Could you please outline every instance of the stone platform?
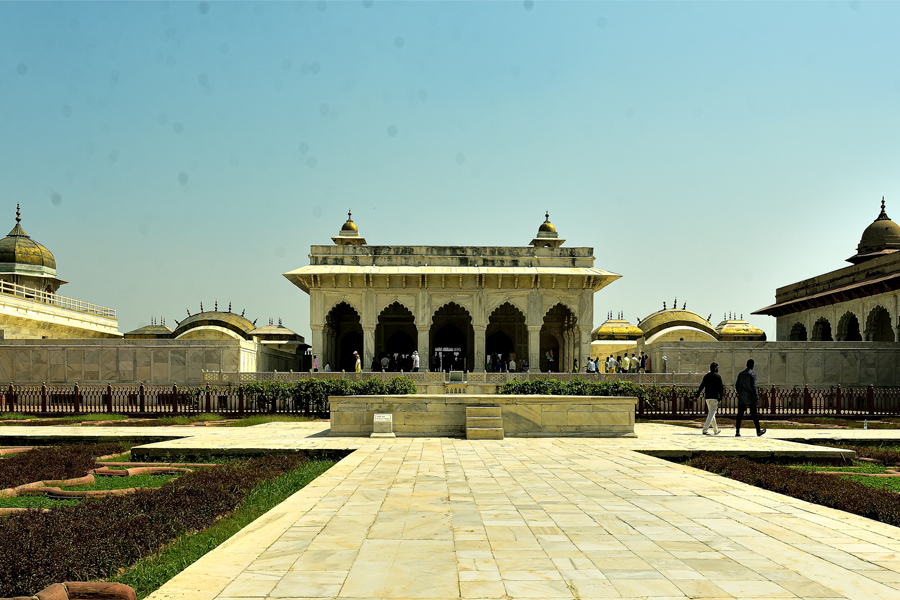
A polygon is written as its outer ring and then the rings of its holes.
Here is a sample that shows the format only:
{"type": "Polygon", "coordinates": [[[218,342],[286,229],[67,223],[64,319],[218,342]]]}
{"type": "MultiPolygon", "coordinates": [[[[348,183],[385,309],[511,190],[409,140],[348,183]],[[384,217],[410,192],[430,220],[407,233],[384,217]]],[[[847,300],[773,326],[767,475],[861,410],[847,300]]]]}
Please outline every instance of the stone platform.
{"type": "Polygon", "coordinates": [[[391,413],[393,417],[393,432],[400,437],[466,437],[466,407],[492,406],[500,408],[503,429],[505,437],[568,437],[573,436],[606,437],[634,436],[634,416],[637,399],[633,397],[522,395],[413,394],[385,396],[352,396],[330,397],[332,436],[369,436],[373,431],[374,413],[391,413]]]}
{"type": "MultiPolygon", "coordinates": [[[[900,599],[900,529],[772,493],[655,457],[646,452],[715,451],[764,456],[782,452],[837,458],[846,452],[791,442],[795,438],[899,441],[900,431],[771,430],[763,437],[705,436],[687,427],[636,424],[636,438],[509,438],[499,441],[428,438],[373,439],[328,437],[328,423],[276,423],[249,428],[159,428],[153,435],[174,438],[135,448],[139,456],[307,449],[350,449],[355,450],[326,473],[164,585],[150,599],[227,600],[293,598],[575,599],[610,598],[805,598],[900,599]]],[[[0,430],[0,444],[8,439],[96,436],[101,428],[5,427],[0,430]]],[[[140,437],[134,428],[102,428],[109,437],[140,437]]]]}

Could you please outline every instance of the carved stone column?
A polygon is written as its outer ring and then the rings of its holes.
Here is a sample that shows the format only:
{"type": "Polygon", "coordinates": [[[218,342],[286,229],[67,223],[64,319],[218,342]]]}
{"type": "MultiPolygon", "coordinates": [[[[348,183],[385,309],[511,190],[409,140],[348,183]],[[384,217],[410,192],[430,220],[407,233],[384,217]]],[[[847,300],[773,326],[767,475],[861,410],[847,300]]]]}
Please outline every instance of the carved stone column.
{"type": "MultiPolygon", "coordinates": [[[[325,352],[324,343],[323,327],[312,327],[312,353],[319,358],[320,370],[324,370],[325,361],[327,360],[325,352]]],[[[312,368],[312,360],[310,360],[310,368],[312,368]]]]}
{"type": "Polygon", "coordinates": [[[370,369],[375,351],[375,326],[365,326],[363,330],[364,343],[362,361],[362,370],[367,371],[370,369]]]}
{"type": "Polygon", "coordinates": [[[528,326],[528,346],[529,368],[529,372],[534,373],[540,373],[540,336],[541,326],[528,326]]]}
{"type": "Polygon", "coordinates": [[[475,353],[474,362],[475,364],[470,367],[470,371],[480,373],[485,372],[485,341],[486,327],[482,326],[473,326],[474,332],[474,337],[475,353]]]}
{"type": "Polygon", "coordinates": [[[430,351],[429,344],[429,328],[418,328],[417,350],[419,355],[420,366],[419,368],[420,372],[429,370],[430,351]]]}

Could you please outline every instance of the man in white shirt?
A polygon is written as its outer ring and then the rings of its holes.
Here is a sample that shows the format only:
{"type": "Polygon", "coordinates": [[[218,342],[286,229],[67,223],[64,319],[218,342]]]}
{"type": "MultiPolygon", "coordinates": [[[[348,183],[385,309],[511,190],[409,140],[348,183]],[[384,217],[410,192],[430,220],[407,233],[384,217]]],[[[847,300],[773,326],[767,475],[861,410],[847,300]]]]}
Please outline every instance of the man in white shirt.
{"type": "Polygon", "coordinates": [[[419,368],[419,356],[416,350],[413,352],[412,361],[412,371],[414,372],[418,372],[419,368]]]}

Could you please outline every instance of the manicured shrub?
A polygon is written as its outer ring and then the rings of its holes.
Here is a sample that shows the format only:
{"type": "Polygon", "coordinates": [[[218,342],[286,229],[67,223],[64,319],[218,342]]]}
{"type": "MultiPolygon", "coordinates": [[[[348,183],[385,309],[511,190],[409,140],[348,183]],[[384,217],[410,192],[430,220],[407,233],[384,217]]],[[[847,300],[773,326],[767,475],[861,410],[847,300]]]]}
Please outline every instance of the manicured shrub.
{"type": "Polygon", "coordinates": [[[856,451],[858,457],[874,459],[883,464],[891,466],[896,465],[900,465],[900,451],[875,447],[859,446],[850,446],[842,444],[840,447],[856,451]]]}
{"type": "Polygon", "coordinates": [[[36,449],[0,460],[0,490],[36,481],[47,480],[67,479],[85,476],[96,467],[96,457],[124,453],[124,447],[118,443],[101,443],[99,444],[59,446],[36,449]]]}
{"type": "Polygon", "coordinates": [[[83,581],[106,578],[141,558],[154,553],[183,533],[202,530],[237,507],[255,486],[296,468],[307,462],[303,454],[281,454],[245,461],[228,463],[190,473],[170,481],[158,489],[145,489],[126,496],[115,496],[85,501],[78,505],[57,508],[47,514],[36,510],[0,520],[0,597],[28,596],[54,582],[67,581],[83,581]]]}
{"type": "Polygon", "coordinates": [[[614,381],[587,381],[580,379],[564,382],[554,379],[532,379],[534,380],[513,381],[507,382],[501,389],[500,394],[519,395],[564,395],[587,396],[629,396],[641,398],[648,401],[654,391],[652,388],[659,388],[660,392],[671,394],[671,387],[653,386],[643,386],[630,382],[618,380],[614,381]]]}
{"type": "Polygon", "coordinates": [[[845,479],[774,465],[756,463],[745,459],[702,454],[685,463],[689,466],[701,469],[745,483],[812,503],[848,512],[895,526],[900,526],[900,499],[896,493],[876,489],[845,479]]]}

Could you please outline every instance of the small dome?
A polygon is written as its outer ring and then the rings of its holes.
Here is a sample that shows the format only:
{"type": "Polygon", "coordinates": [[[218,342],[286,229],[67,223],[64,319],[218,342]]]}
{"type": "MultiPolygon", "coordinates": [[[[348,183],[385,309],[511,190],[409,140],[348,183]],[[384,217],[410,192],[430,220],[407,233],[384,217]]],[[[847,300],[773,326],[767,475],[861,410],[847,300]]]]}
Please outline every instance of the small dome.
{"type": "Polygon", "coordinates": [[[161,324],[150,324],[131,331],[124,334],[124,339],[166,339],[172,337],[173,330],[166,326],[161,324]]]}
{"type": "Polygon", "coordinates": [[[191,330],[212,327],[218,327],[232,332],[242,338],[249,341],[251,339],[250,332],[255,329],[255,324],[241,315],[215,310],[202,312],[189,316],[178,324],[172,335],[175,339],[181,337],[191,330]]]}
{"type": "Polygon", "coordinates": [[[719,337],[720,341],[766,341],[766,333],[762,330],[753,326],[742,318],[733,317],[724,319],[717,326],[715,330],[719,337]]]}
{"type": "Polygon", "coordinates": [[[639,326],[643,333],[645,338],[648,339],[666,329],[678,327],[698,330],[716,339],[718,335],[709,321],[698,314],[685,308],[680,309],[676,308],[664,309],[651,314],[640,322],[639,326]]]}
{"type": "Polygon", "coordinates": [[[357,225],[353,222],[351,216],[351,214],[348,210],[348,219],[341,228],[341,233],[348,232],[357,232],[358,234],[358,229],[357,225]]]}
{"type": "Polygon", "coordinates": [[[609,318],[592,332],[592,341],[609,341],[613,340],[626,341],[632,341],[643,337],[643,331],[625,319],[617,319],[609,318]]]}
{"type": "Polygon", "coordinates": [[[891,220],[886,213],[884,197],[882,198],[881,211],[876,220],[865,229],[857,249],[857,254],[847,260],[852,263],[856,264],[881,255],[895,252],[900,250],[900,226],[891,220]]]}
{"type": "Polygon", "coordinates": [[[357,225],[352,221],[352,212],[348,210],[348,219],[342,226],[337,236],[331,238],[336,245],[366,245],[366,240],[359,234],[357,225]]]}
{"type": "Polygon", "coordinates": [[[548,211],[545,215],[545,221],[540,225],[539,229],[539,233],[543,232],[546,233],[556,233],[556,229],[554,225],[549,221],[549,214],[548,211]]]}
{"type": "Polygon", "coordinates": [[[54,256],[46,247],[29,237],[20,224],[21,220],[19,204],[17,205],[16,218],[16,225],[4,239],[0,240],[0,263],[30,267],[36,267],[40,270],[53,271],[47,274],[55,276],[56,265],[54,256]]]}

